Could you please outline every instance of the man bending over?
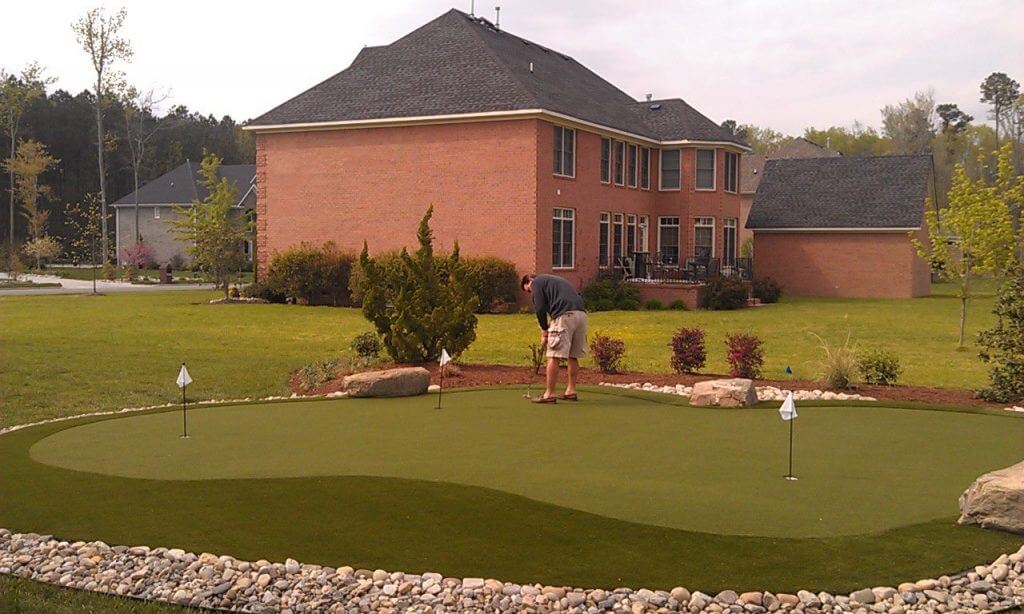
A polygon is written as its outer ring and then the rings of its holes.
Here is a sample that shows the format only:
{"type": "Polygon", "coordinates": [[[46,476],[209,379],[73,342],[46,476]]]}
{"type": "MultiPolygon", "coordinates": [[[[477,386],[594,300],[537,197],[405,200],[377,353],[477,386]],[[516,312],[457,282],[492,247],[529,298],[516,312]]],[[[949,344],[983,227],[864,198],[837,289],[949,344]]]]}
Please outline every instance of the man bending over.
{"type": "Polygon", "coordinates": [[[538,275],[527,275],[522,278],[521,285],[524,290],[532,295],[533,308],[542,331],[541,344],[547,346],[546,389],[543,395],[531,400],[535,403],[555,403],[559,399],[577,401],[576,386],[580,358],[587,354],[587,316],[582,299],[566,279],[552,275],[538,275]],[[568,380],[564,393],[557,398],[555,394],[560,359],[567,359],[568,380]],[[550,326],[548,321],[549,315],[551,319],[550,326]]]}

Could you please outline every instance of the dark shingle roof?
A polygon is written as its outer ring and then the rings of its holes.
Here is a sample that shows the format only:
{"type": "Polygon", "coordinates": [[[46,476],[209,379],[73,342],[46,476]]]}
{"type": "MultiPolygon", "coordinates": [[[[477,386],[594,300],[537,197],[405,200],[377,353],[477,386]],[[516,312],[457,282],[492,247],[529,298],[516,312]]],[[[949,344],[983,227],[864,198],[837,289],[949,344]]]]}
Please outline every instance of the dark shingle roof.
{"type": "Polygon", "coordinates": [[[852,228],[917,228],[921,226],[932,166],[931,156],[912,156],[834,157],[797,159],[767,159],[746,226],[751,229],[852,228]]]}
{"type": "Polygon", "coordinates": [[[740,190],[741,194],[752,194],[756,192],[761,178],[763,175],[763,169],[766,159],[766,155],[756,154],[745,154],[741,156],[740,173],[740,190]]]}
{"type": "Polygon", "coordinates": [[[364,48],[348,68],[249,122],[253,126],[361,120],[521,110],[541,108],[657,140],[709,140],[739,142],[735,137],[679,99],[662,101],[662,112],[654,112],[567,55],[495,28],[488,22],[453,9],[389,45],[364,48]]]}
{"type": "MultiPolygon", "coordinates": [[[[139,189],[139,203],[144,205],[155,204],[174,204],[185,205],[197,200],[203,200],[207,194],[207,190],[202,184],[202,178],[200,174],[200,163],[186,162],[157,178],[142,185],[139,189]]],[[[221,165],[218,170],[218,176],[224,178],[236,185],[239,199],[244,199],[241,204],[246,208],[252,208],[255,202],[254,191],[250,193],[250,188],[255,178],[255,165],[245,164],[243,165],[221,165]]],[[[135,205],[134,191],[113,203],[114,206],[135,205]]]]}
{"type": "Polygon", "coordinates": [[[819,145],[803,137],[798,137],[788,140],[767,155],[745,154],[741,159],[740,176],[741,194],[752,194],[756,192],[763,173],[763,167],[766,159],[812,158],[821,157],[832,157],[841,155],[840,152],[819,145]]]}

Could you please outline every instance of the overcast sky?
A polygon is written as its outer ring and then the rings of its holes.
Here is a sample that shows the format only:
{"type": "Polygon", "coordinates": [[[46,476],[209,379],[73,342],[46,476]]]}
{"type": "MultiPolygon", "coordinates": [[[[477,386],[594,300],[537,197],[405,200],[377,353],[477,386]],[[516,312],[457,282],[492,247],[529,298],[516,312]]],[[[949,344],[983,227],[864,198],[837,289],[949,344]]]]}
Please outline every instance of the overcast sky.
{"type": "MultiPolygon", "coordinates": [[[[730,118],[799,135],[806,126],[848,125],[855,120],[878,127],[881,106],[905,99],[918,90],[934,88],[937,102],[954,102],[981,120],[986,109],[978,100],[978,84],[992,71],[1003,71],[1024,82],[1024,0],[967,1],[913,0],[792,1],[776,0],[706,0],[625,2],[621,0],[476,0],[476,14],[493,19],[495,4],[501,4],[501,28],[569,54],[634,97],[682,97],[717,122],[730,118]]],[[[320,1],[133,0],[107,3],[107,8],[128,7],[125,33],[134,45],[135,57],[124,69],[130,81],[144,88],[159,86],[171,90],[171,102],[208,114],[231,115],[238,120],[252,118],[347,66],[362,46],[386,44],[453,7],[468,11],[471,0],[320,1]]],[[[76,92],[89,86],[92,71],[69,26],[96,2],[71,0],[5,2],[0,40],[0,65],[11,72],[36,59],[57,79],[57,86],[76,92]]]]}

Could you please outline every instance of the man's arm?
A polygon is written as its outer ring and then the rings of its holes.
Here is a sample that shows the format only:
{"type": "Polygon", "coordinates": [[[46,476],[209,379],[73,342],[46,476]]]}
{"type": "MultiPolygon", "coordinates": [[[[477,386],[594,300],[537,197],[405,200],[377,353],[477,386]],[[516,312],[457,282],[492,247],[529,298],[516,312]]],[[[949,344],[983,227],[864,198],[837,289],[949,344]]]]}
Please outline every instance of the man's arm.
{"type": "Polygon", "coordinates": [[[535,314],[541,329],[544,331],[548,331],[548,320],[547,316],[548,312],[548,305],[543,290],[535,285],[532,294],[532,300],[535,314]]]}

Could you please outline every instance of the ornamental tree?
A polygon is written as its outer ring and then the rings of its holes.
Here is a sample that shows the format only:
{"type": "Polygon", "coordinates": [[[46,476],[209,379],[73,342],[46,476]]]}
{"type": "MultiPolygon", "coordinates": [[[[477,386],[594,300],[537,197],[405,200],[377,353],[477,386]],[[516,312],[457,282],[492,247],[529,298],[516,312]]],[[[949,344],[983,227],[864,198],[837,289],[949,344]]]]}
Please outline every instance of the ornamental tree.
{"type": "Polygon", "coordinates": [[[1024,400],[1024,271],[1019,268],[1016,273],[1007,278],[999,288],[994,313],[997,317],[997,322],[993,327],[980,333],[977,340],[982,349],[980,356],[982,360],[991,365],[989,373],[990,386],[980,391],[982,397],[992,401],[1003,402],[1014,402],[1024,400]]]}

